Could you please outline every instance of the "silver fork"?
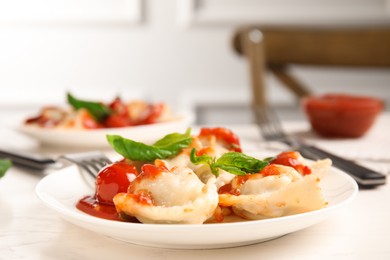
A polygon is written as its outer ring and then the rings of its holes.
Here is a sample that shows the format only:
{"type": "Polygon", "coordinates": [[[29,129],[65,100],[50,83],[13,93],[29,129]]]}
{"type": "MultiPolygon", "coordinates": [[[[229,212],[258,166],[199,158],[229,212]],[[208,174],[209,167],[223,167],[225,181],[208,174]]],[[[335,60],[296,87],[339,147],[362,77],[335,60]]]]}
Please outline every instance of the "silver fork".
{"type": "Polygon", "coordinates": [[[58,158],[59,160],[63,159],[72,163],[76,164],[81,172],[84,172],[94,179],[95,179],[102,168],[107,165],[111,163],[111,160],[106,156],[102,153],[97,151],[91,151],[93,152],[76,153],[63,155],[58,158]]]}
{"type": "Polygon", "coordinates": [[[342,158],[336,155],[312,145],[307,144],[300,140],[298,140],[287,134],[283,129],[276,112],[269,106],[263,105],[265,106],[255,106],[254,109],[255,120],[260,130],[262,137],[267,141],[278,141],[287,144],[291,149],[296,150],[301,153],[303,157],[315,160],[326,158],[328,158],[332,160],[334,166],[344,171],[352,176],[362,187],[367,186],[374,186],[384,184],[386,183],[386,176],[367,168],[357,164],[352,161],[342,158]]]}
{"type": "Polygon", "coordinates": [[[265,141],[276,141],[284,143],[293,148],[297,148],[299,145],[297,141],[290,136],[286,134],[275,111],[270,107],[265,105],[263,106],[255,106],[254,111],[256,123],[260,130],[262,136],[265,141]]]}
{"type": "Polygon", "coordinates": [[[45,171],[49,170],[58,169],[65,167],[72,163],[77,165],[81,173],[85,173],[93,180],[95,179],[101,169],[106,165],[111,163],[110,159],[101,152],[96,151],[79,153],[69,154],[62,155],[55,159],[45,156],[39,154],[22,152],[13,150],[6,151],[0,150],[0,157],[9,158],[13,163],[13,164],[37,171],[45,171]]]}

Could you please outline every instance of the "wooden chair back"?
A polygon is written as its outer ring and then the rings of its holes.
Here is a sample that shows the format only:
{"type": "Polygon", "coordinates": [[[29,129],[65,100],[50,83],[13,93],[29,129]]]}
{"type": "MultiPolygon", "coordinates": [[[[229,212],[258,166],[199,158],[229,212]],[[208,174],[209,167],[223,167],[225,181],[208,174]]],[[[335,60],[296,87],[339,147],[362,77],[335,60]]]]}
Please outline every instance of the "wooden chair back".
{"type": "Polygon", "coordinates": [[[390,67],[390,27],[368,28],[322,28],[298,27],[294,28],[282,27],[265,27],[251,26],[238,29],[233,38],[233,46],[236,52],[246,57],[249,63],[253,96],[253,103],[257,105],[267,104],[265,92],[266,87],[264,78],[266,69],[270,71],[289,89],[299,98],[311,94],[310,87],[305,86],[288,71],[288,65],[304,65],[334,66],[363,67],[390,67]]]}

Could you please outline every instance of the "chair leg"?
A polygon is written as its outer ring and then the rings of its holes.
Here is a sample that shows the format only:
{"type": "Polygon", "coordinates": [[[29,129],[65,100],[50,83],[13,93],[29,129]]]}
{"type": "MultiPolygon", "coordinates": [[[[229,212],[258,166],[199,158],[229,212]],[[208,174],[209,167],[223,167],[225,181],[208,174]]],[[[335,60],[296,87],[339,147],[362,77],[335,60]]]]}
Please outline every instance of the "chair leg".
{"type": "Polygon", "coordinates": [[[267,102],[266,98],[265,83],[264,76],[265,78],[265,56],[264,45],[261,32],[257,30],[248,30],[242,34],[240,39],[243,53],[247,58],[249,64],[251,81],[252,91],[252,105],[257,106],[264,106],[267,102]]]}
{"type": "Polygon", "coordinates": [[[285,86],[296,95],[298,99],[307,96],[311,94],[311,92],[298,80],[290,74],[287,71],[287,70],[286,66],[270,66],[269,68],[270,70],[283,84],[285,86]]]}

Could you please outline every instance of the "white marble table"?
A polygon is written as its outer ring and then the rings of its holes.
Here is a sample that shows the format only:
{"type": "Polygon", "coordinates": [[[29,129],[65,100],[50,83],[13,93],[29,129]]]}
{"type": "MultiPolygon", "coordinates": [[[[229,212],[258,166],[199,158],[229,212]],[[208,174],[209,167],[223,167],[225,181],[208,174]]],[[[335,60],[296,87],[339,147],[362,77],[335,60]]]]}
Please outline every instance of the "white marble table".
{"type": "MultiPolygon", "coordinates": [[[[390,183],[370,190],[360,190],[355,200],[345,208],[325,221],[303,230],[263,243],[235,248],[212,250],[178,250],[143,247],[115,240],[83,229],[65,221],[50,209],[45,207],[37,197],[34,190],[36,185],[44,175],[24,169],[13,167],[0,182],[0,259],[165,259],[319,259],[390,259],[390,183]]],[[[298,135],[304,134],[310,140],[325,148],[334,148],[341,155],[357,159],[388,174],[390,161],[385,159],[390,156],[390,137],[386,134],[390,132],[390,115],[383,115],[367,136],[358,140],[322,140],[307,132],[307,125],[303,122],[292,122],[286,123],[288,130],[298,135]],[[358,154],[356,146],[364,152],[358,154]]],[[[231,127],[241,138],[244,148],[250,151],[262,148],[256,127],[252,125],[231,127]]],[[[35,146],[29,141],[8,130],[0,129],[0,143],[16,145],[21,148],[35,146]]],[[[35,148],[50,153],[50,149],[38,148],[35,148]]],[[[235,234],[225,234],[230,236],[235,234]]]]}

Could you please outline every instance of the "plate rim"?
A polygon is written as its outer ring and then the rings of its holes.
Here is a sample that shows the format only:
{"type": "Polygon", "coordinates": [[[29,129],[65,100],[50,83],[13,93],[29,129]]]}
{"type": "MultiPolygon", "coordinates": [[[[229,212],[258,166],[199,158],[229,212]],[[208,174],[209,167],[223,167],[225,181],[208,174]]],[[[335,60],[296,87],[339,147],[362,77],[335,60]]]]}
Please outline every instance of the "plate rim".
{"type": "Polygon", "coordinates": [[[12,129],[21,134],[41,144],[52,146],[67,148],[110,148],[109,144],[106,139],[106,134],[118,135],[145,143],[152,143],[165,135],[174,132],[181,131],[185,132],[186,128],[191,128],[196,116],[190,112],[184,112],[177,115],[176,120],[165,121],[152,124],[124,127],[96,129],[84,129],[42,128],[37,126],[20,124],[13,126],[12,129]]]}
{"type": "MultiPolygon", "coordinates": [[[[269,219],[245,221],[240,222],[224,223],[192,224],[147,224],[115,221],[97,218],[77,210],[76,207],[72,208],[62,202],[58,198],[52,197],[63,207],[59,207],[55,203],[51,203],[44,197],[48,194],[41,190],[47,182],[61,175],[65,175],[62,171],[70,171],[70,167],[74,167],[73,174],[78,174],[76,166],[71,166],[45,176],[36,186],[35,191],[38,197],[46,206],[60,215],[60,216],[73,224],[92,231],[93,232],[108,235],[103,232],[84,227],[80,224],[87,223],[93,225],[98,225],[103,228],[117,228],[135,231],[154,232],[162,232],[167,231],[174,232],[190,232],[195,230],[199,233],[219,230],[236,229],[265,226],[292,222],[307,218],[321,218],[312,224],[305,225],[301,228],[298,228],[293,231],[281,234],[283,235],[307,228],[324,220],[333,212],[347,205],[356,198],[358,191],[358,186],[355,180],[346,173],[332,166],[332,171],[336,171],[342,177],[352,190],[350,195],[337,204],[317,210],[298,214],[269,219]],[[78,224],[75,222],[81,222],[78,224]]],[[[162,246],[154,243],[150,244],[144,243],[138,243],[136,241],[123,240],[125,241],[129,243],[140,244],[151,246],[167,248],[186,248],[190,249],[186,243],[175,246],[162,246]]],[[[226,247],[217,244],[209,245],[209,248],[219,248],[226,247]]],[[[198,247],[194,244],[190,247],[193,249],[207,249],[204,247],[198,247]]],[[[252,240],[243,243],[247,245],[257,243],[252,240]]],[[[111,236],[115,239],[124,241],[117,237],[111,236]]],[[[74,205],[77,204],[75,200],[74,205]]],[[[92,187],[91,192],[93,191],[92,187]]]]}
{"type": "Polygon", "coordinates": [[[144,128],[151,128],[157,126],[161,126],[182,123],[191,124],[195,121],[193,113],[187,112],[185,113],[177,114],[173,120],[169,120],[158,122],[151,124],[147,124],[139,125],[124,127],[102,128],[96,129],[85,129],[63,128],[45,128],[32,125],[26,125],[21,122],[13,128],[16,130],[25,133],[29,133],[38,131],[43,131],[47,133],[73,134],[78,133],[76,134],[87,133],[104,133],[108,131],[110,132],[114,132],[116,131],[121,132],[124,130],[138,129],[137,130],[144,128]]]}

